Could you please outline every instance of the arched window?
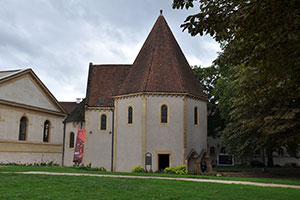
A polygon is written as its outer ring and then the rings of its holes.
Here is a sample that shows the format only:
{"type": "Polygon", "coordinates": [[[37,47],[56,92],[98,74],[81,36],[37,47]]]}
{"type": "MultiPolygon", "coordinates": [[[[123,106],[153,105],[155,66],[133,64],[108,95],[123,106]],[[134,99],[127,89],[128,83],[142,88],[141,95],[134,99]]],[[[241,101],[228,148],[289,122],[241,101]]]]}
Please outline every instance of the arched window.
{"type": "Polygon", "coordinates": [[[19,140],[23,140],[24,141],[26,140],[26,136],[27,130],[26,131],[27,127],[27,121],[26,117],[22,117],[20,120],[19,135],[19,140]]]}
{"type": "Polygon", "coordinates": [[[47,119],[44,124],[43,138],[43,142],[49,142],[49,138],[50,128],[50,123],[47,119]]]}
{"type": "Polygon", "coordinates": [[[103,114],[102,113],[101,118],[100,130],[106,130],[107,129],[106,125],[107,127],[107,118],[105,114],[103,114]]]}
{"type": "Polygon", "coordinates": [[[215,153],[215,148],[214,147],[210,147],[210,155],[214,155],[215,153]]]}
{"type": "Polygon", "coordinates": [[[73,132],[71,132],[70,135],[70,139],[69,146],[70,148],[74,148],[75,136],[73,132]]]}
{"type": "Polygon", "coordinates": [[[128,108],[128,124],[133,124],[133,109],[130,105],[128,108]]]}
{"type": "Polygon", "coordinates": [[[168,109],[167,104],[166,106],[165,104],[161,106],[161,123],[168,123],[168,109]]]}
{"type": "Polygon", "coordinates": [[[194,108],[194,125],[199,125],[199,113],[198,108],[196,105],[194,108]]]}

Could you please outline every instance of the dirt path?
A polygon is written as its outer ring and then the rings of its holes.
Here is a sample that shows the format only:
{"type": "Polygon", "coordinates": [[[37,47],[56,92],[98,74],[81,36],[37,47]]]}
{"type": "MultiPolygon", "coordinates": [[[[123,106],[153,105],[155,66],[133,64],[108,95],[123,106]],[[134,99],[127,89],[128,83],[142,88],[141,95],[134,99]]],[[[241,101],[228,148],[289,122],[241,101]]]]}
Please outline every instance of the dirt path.
{"type": "Polygon", "coordinates": [[[124,178],[129,178],[150,179],[171,180],[189,181],[198,182],[216,183],[229,184],[254,185],[253,186],[274,187],[291,188],[300,189],[300,186],[294,185],[279,184],[267,183],[261,183],[245,181],[241,181],[221,180],[205,179],[187,178],[183,178],[163,177],[141,176],[120,175],[116,175],[98,174],[94,174],[74,173],[65,173],[47,172],[35,171],[31,171],[29,172],[15,172],[13,173],[24,174],[35,174],[56,175],[77,176],[82,176],[103,177],[124,178]]]}

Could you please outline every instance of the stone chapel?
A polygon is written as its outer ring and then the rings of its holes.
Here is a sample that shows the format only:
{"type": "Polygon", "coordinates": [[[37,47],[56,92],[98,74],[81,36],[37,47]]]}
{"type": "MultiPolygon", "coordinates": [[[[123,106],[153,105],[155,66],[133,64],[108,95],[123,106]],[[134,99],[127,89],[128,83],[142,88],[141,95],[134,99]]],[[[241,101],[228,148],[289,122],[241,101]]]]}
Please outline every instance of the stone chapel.
{"type": "Polygon", "coordinates": [[[201,160],[205,157],[207,145],[207,98],[171,31],[164,17],[160,15],[132,65],[101,65],[90,63],[89,68],[86,97],[79,105],[65,120],[63,164],[69,166],[73,165],[74,149],[77,129],[86,129],[86,137],[83,155],[83,165],[91,163],[92,167],[104,167],[110,171],[129,171],[138,164],[154,171],[160,170],[170,166],[186,165],[190,169],[199,169],[201,160]]]}

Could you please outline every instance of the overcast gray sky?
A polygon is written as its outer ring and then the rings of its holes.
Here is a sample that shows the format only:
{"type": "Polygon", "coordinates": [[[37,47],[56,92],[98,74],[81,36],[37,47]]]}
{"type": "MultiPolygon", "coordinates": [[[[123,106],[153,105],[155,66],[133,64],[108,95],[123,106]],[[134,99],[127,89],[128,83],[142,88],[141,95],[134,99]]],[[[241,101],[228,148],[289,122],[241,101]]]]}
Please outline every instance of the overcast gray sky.
{"type": "Polygon", "coordinates": [[[172,0],[71,0],[0,0],[0,70],[32,68],[43,82],[59,101],[75,101],[76,97],[85,97],[89,61],[95,64],[132,64],[146,38],[159,15],[159,10],[163,9],[163,14],[183,51],[190,65],[200,65],[206,67],[217,57],[217,52],[221,50],[219,46],[210,36],[201,36],[192,37],[186,32],[182,32],[180,25],[189,14],[197,13],[197,9],[189,10],[172,10],[172,0]]]}

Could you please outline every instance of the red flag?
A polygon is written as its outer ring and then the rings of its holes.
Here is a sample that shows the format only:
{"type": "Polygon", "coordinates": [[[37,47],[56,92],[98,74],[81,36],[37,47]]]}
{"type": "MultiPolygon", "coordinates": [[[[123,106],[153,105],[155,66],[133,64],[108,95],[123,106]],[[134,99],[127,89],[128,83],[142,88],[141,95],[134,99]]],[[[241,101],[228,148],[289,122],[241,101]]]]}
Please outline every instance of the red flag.
{"type": "Polygon", "coordinates": [[[84,146],[85,141],[86,131],[85,129],[78,129],[78,132],[76,142],[75,151],[74,153],[73,162],[77,163],[81,163],[82,162],[84,146]]]}

